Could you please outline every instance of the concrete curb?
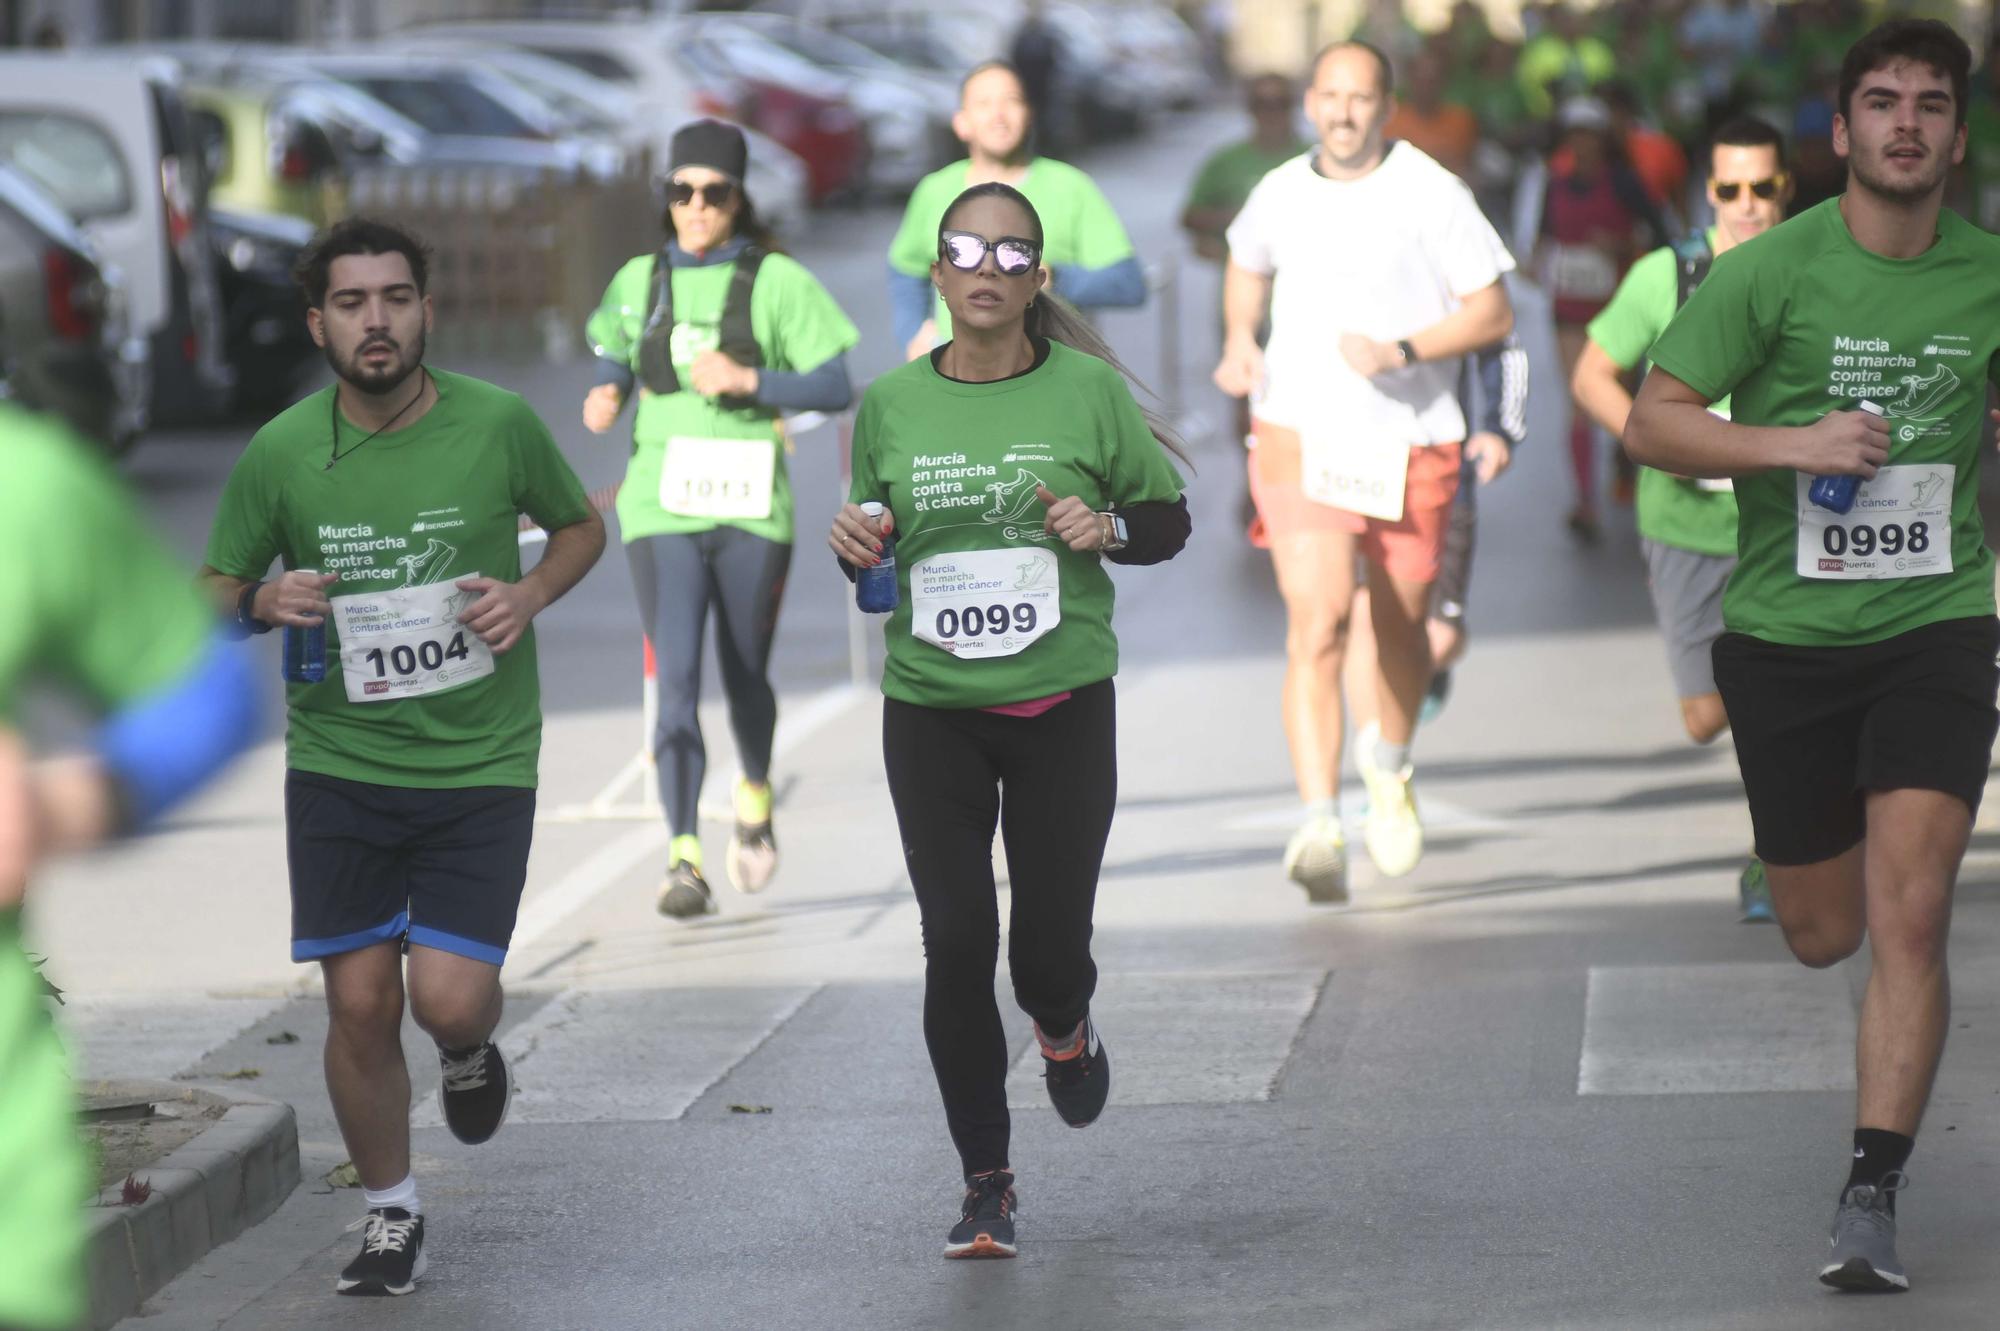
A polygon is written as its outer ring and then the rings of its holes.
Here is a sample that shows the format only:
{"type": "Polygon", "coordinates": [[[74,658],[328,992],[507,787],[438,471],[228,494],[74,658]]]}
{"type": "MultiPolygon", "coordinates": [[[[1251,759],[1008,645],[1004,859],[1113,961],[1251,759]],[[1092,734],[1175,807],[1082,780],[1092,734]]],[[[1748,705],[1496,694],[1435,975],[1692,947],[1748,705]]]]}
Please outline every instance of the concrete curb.
{"type": "Polygon", "coordinates": [[[140,1206],[120,1205],[120,1184],[107,1186],[88,1213],[89,1234],[86,1252],[91,1328],[102,1331],[136,1312],[142,1302],[204,1256],[275,1212],[301,1179],[295,1113],[289,1105],[218,1092],[235,1102],[213,1126],[138,1175],[152,1186],[151,1196],[140,1206]]]}

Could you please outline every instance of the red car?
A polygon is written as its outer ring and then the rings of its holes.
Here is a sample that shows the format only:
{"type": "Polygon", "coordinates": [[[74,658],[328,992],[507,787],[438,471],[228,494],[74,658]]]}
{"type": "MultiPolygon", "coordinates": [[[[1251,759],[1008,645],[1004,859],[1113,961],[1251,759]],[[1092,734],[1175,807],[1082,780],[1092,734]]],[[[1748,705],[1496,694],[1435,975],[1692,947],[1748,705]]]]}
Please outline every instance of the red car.
{"type": "Polygon", "coordinates": [[[716,42],[692,28],[676,42],[676,53],[692,78],[704,88],[712,113],[732,118],[773,138],[799,156],[807,166],[809,199],[815,206],[835,195],[862,190],[867,178],[869,146],[864,122],[848,101],[839,80],[773,43],[716,42]]]}

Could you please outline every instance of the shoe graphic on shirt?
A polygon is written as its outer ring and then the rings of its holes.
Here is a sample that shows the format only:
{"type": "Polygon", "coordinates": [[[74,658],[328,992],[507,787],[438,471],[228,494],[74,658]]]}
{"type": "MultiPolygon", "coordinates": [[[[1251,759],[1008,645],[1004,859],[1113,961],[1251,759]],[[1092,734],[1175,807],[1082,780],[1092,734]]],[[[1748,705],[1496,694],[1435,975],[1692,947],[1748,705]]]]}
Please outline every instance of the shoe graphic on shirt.
{"type": "Polygon", "coordinates": [[[1929,476],[1915,485],[1912,497],[1912,507],[1920,510],[1930,507],[1939,490],[1945,483],[1945,478],[1933,471],[1929,476]]]}
{"type": "Polygon", "coordinates": [[[442,580],[455,559],[458,552],[455,547],[433,536],[424,551],[399,557],[396,562],[405,572],[404,588],[409,588],[433,584],[442,580]]]}
{"type": "Polygon", "coordinates": [[[1030,591],[1043,584],[1050,565],[1039,559],[1032,559],[1017,565],[1017,578],[1013,589],[1017,591],[1030,591]]]}
{"type": "Polygon", "coordinates": [[[989,523],[1013,523],[1022,521],[1033,509],[1041,483],[1039,477],[1026,469],[1017,467],[1016,476],[1010,482],[989,484],[984,488],[993,495],[993,508],[980,515],[989,523]]]}
{"type": "Polygon", "coordinates": [[[1889,416],[1908,418],[1920,417],[1934,408],[1961,383],[1960,379],[1946,364],[1938,363],[1929,375],[1905,375],[1900,378],[1905,388],[1901,395],[1886,406],[1889,416]]]}

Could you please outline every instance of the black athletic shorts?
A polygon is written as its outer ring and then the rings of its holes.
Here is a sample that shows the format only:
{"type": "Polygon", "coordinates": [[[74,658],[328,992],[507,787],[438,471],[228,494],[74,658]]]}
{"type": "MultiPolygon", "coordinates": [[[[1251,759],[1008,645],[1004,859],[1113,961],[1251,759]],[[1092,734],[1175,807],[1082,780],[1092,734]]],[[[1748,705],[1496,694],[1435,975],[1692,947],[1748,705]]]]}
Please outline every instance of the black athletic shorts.
{"type": "Polygon", "coordinates": [[[293,918],[292,960],[310,961],[390,941],[413,943],[500,965],[505,959],[525,882],[533,828],[535,791],[516,787],[425,789],[383,786],[290,769],[286,783],[286,809],[293,918]]]}
{"type": "Polygon", "coordinates": [[[2000,688],[2000,620],[1982,617],[1936,622],[1870,645],[1830,647],[1784,646],[1731,631],[1713,645],[1714,675],[1729,718],[1754,825],[1757,855],[1768,863],[1789,866],[1817,863],[1842,854],[1864,839],[1866,792],[1915,788],[1957,795],[1976,815],[1990,766],[1996,730],[1996,688],[2000,688]]]}

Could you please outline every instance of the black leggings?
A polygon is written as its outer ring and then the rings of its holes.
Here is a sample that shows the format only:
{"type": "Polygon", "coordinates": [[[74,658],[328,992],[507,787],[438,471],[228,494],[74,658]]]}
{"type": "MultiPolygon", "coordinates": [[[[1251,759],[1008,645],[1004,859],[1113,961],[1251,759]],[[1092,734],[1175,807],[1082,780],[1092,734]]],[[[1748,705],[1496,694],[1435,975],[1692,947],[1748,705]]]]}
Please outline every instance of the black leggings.
{"type": "Polygon", "coordinates": [[[723,525],[705,533],[646,536],[626,544],[642,620],[657,657],[658,719],[652,740],[664,810],[672,834],[689,835],[697,832],[698,804],[707,754],[698,721],[704,632],[711,603],[716,610],[719,658],[732,729],[745,779],[757,783],[768,781],[777,702],[766,671],[793,546],[723,525]]]}
{"type": "Polygon", "coordinates": [[[1085,687],[1040,717],[1020,718],[981,711],[929,709],[890,699],[884,709],[884,759],[910,876],[920,908],[926,960],[925,1034],[951,1134],[967,1175],[1008,1166],[1010,1126],[1005,1089],[1009,1053],[993,988],[999,924],[991,851],[996,822],[1001,830],[1012,888],[1008,960],[1017,1003],[1046,1033],[1072,1030],[1088,1011],[1097,977],[1089,946],[1097,880],[1116,802],[1115,694],[1109,679],[1085,687]]]}

